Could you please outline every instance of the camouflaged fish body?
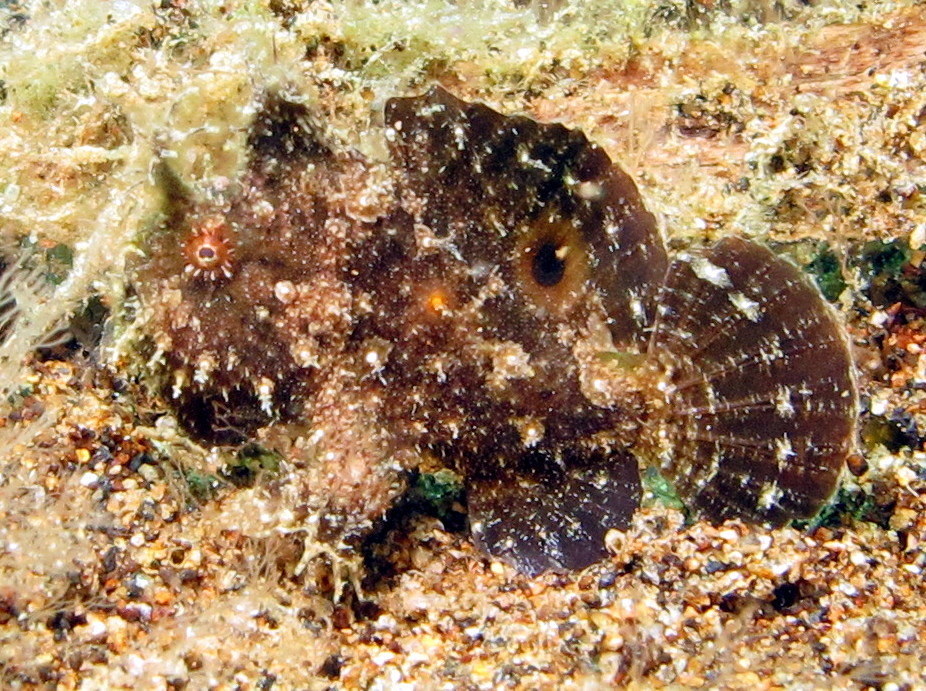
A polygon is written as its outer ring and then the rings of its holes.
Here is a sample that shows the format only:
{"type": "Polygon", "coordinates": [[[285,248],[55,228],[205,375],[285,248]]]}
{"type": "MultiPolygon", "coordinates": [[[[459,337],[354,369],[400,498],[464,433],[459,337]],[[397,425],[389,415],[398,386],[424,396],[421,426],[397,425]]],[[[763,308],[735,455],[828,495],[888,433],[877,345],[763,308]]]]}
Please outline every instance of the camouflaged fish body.
{"type": "Polygon", "coordinates": [[[295,453],[293,463],[310,469],[293,477],[303,504],[325,514],[334,540],[362,534],[400,490],[402,473],[424,456],[437,457],[466,477],[469,516],[476,545],[527,573],[581,568],[606,556],[605,533],[628,526],[640,503],[640,466],[653,464],[674,483],[683,499],[711,520],[733,517],[772,523],[814,513],[832,492],[854,439],[857,399],[847,341],[834,313],[800,270],[754,243],[733,239],[669,262],[664,244],[631,179],[580,132],[467,103],[436,87],[420,97],[390,99],[384,114],[392,162],[384,167],[320,144],[303,109],[272,98],[253,126],[251,163],[237,191],[218,204],[183,203],[140,274],[156,337],[166,356],[174,404],[191,429],[221,442],[223,400],[240,407],[230,418],[245,437],[259,428],[302,419],[311,430],[313,457],[295,453]],[[357,210],[356,198],[377,198],[376,210],[357,210]]]}

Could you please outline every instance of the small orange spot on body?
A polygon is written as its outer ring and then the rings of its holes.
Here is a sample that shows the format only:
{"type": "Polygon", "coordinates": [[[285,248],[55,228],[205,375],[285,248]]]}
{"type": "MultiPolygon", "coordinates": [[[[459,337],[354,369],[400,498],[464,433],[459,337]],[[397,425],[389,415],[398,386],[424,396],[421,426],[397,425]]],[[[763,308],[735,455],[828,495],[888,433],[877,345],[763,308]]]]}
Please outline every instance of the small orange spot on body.
{"type": "Polygon", "coordinates": [[[443,327],[458,307],[458,300],[452,289],[448,288],[445,282],[438,279],[429,279],[415,284],[411,287],[411,300],[405,315],[405,321],[409,329],[413,331],[423,328],[443,327]]]}
{"type": "Polygon", "coordinates": [[[427,304],[428,310],[433,313],[442,315],[449,309],[447,297],[446,293],[440,289],[432,291],[428,297],[427,304]]]}

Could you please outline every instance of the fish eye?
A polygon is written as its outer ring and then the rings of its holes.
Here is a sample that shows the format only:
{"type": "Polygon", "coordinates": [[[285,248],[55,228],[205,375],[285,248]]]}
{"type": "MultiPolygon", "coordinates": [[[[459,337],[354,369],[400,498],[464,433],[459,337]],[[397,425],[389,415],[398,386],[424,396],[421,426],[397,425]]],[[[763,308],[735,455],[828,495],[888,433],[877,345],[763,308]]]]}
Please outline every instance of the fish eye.
{"type": "Polygon", "coordinates": [[[561,318],[571,311],[581,298],[590,270],[590,249],[583,237],[580,229],[559,219],[543,218],[521,227],[513,255],[513,282],[533,306],[561,318]]]}
{"type": "Polygon", "coordinates": [[[544,242],[535,250],[532,263],[532,276],[539,285],[545,287],[553,287],[560,283],[565,275],[566,267],[566,261],[569,250],[569,245],[548,241],[544,242]]]}
{"type": "Polygon", "coordinates": [[[221,276],[231,278],[234,266],[235,244],[228,227],[222,219],[212,217],[204,220],[195,225],[192,233],[181,246],[186,259],[185,272],[194,276],[215,280],[221,276]]]}

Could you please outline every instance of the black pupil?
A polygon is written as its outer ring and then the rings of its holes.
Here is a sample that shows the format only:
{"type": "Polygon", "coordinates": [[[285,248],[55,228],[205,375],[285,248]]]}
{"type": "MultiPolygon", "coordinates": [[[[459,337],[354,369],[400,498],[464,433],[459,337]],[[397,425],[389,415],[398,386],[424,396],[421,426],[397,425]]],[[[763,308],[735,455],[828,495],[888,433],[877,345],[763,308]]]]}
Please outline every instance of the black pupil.
{"type": "Polygon", "coordinates": [[[538,249],[534,255],[533,262],[533,276],[536,282],[542,286],[547,287],[555,286],[562,280],[565,270],[565,261],[557,256],[558,245],[552,242],[545,242],[538,249]]]}

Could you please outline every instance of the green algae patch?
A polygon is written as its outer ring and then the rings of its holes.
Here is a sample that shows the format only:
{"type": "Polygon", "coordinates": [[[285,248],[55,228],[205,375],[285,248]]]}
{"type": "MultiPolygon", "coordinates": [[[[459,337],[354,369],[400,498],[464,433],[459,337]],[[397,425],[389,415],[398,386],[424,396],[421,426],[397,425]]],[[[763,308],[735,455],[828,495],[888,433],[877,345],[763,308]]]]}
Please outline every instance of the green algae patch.
{"type": "Polygon", "coordinates": [[[690,519],[691,513],[682,500],[672,483],[668,480],[654,467],[647,467],[642,474],[642,480],[646,498],[651,496],[654,502],[671,509],[682,511],[686,517],[686,522],[690,519]]]}
{"type": "Polygon", "coordinates": [[[272,476],[278,473],[283,459],[282,455],[270,449],[265,448],[258,444],[252,442],[246,444],[239,449],[234,459],[227,464],[222,470],[222,476],[231,483],[238,487],[249,487],[254,485],[261,476],[272,476]]]}
{"type": "Polygon", "coordinates": [[[817,515],[808,520],[792,520],[792,526],[800,530],[811,532],[821,527],[830,528],[844,527],[854,523],[865,522],[875,524],[887,530],[893,509],[893,502],[882,503],[878,501],[875,494],[868,492],[856,485],[847,485],[839,489],[829,503],[825,505],[817,515]]]}
{"type": "Polygon", "coordinates": [[[861,248],[859,264],[863,273],[868,279],[868,287],[866,292],[874,305],[884,307],[897,303],[922,309],[926,308],[926,276],[921,265],[917,266],[912,261],[915,255],[907,243],[902,240],[897,239],[888,241],[869,241],[861,248]]]}
{"type": "Polygon", "coordinates": [[[772,246],[778,253],[790,258],[812,276],[821,292],[828,301],[836,303],[848,286],[844,273],[843,261],[835,249],[826,241],[808,239],[791,243],[776,243],[772,246]]]}
{"type": "Polygon", "coordinates": [[[413,505],[418,506],[423,513],[434,515],[441,519],[445,519],[457,510],[463,498],[464,490],[463,481],[461,476],[448,469],[442,469],[432,473],[426,472],[419,475],[409,491],[408,498],[413,505]]]}

